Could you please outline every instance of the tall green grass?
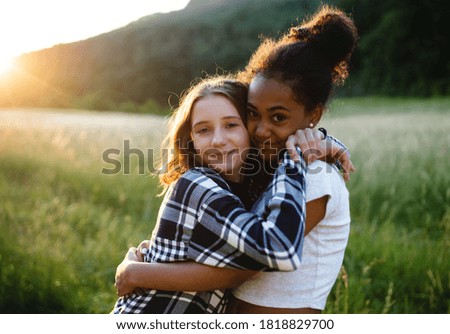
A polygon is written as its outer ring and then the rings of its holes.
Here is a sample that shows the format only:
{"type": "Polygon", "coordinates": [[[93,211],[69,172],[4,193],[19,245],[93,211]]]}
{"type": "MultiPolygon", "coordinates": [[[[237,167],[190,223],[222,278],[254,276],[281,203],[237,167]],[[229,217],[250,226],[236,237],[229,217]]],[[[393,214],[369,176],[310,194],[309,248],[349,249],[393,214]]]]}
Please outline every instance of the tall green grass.
{"type": "Polygon", "coordinates": [[[373,100],[358,100],[336,101],[324,123],[331,133],[335,134],[351,147],[352,158],[358,170],[352,177],[348,185],[351,196],[352,229],[344,264],[344,268],[327,305],[326,312],[377,313],[448,313],[450,309],[450,263],[449,259],[450,237],[450,161],[449,157],[450,137],[450,104],[448,100],[388,100],[377,99],[373,100]]]}
{"type": "MultiPolygon", "coordinates": [[[[140,175],[138,160],[133,158],[132,174],[103,175],[100,170],[109,166],[101,159],[103,150],[113,147],[121,148],[125,139],[130,140],[131,146],[145,149],[159,146],[163,128],[161,120],[142,118],[113,127],[59,126],[43,126],[37,121],[32,125],[11,125],[1,120],[0,113],[0,313],[104,313],[110,311],[116,298],[113,285],[115,269],[128,247],[135,245],[151,233],[161,199],[155,196],[158,191],[156,179],[148,175],[140,175]]],[[[450,163],[448,157],[450,120],[448,99],[406,100],[376,98],[340,100],[330,106],[331,111],[322,121],[330,133],[343,140],[351,150],[353,160],[358,170],[347,184],[351,195],[352,228],[344,265],[327,303],[326,313],[450,313],[450,266],[449,262],[450,230],[450,163]]],[[[26,118],[45,117],[30,111],[26,118]]]]}
{"type": "MultiPolygon", "coordinates": [[[[150,235],[161,199],[155,197],[158,182],[148,174],[139,176],[137,159],[132,160],[131,175],[106,175],[101,173],[102,168],[112,168],[102,160],[102,152],[108,148],[123,149],[123,140],[131,140],[131,147],[144,149],[145,140],[157,142],[153,133],[143,137],[139,118],[131,124],[123,124],[116,129],[106,123],[101,130],[84,126],[66,125],[61,120],[49,127],[46,122],[30,122],[29,128],[20,126],[23,114],[19,112],[20,123],[0,129],[0,313],[104,313],[110,311],[115,300],[114,277],[115,269],[127,249],[150,235]]],[[[49,116],[46,112],[42,113],[24,112],[31,118],[49,116]]],[[[157,124],[146,126],[149,133],[155,127],[161,130],[163,122],[159,120],[157,124]]]]}

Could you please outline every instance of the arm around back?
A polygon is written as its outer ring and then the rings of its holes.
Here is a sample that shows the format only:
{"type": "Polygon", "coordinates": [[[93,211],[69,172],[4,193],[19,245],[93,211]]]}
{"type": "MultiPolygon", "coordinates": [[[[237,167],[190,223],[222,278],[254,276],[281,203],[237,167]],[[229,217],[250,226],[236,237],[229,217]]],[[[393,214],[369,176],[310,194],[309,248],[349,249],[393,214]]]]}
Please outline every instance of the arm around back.
{"type": "Polygon", "coordinates": [[[194,246],[189,249],[189,258],[195,261],[213,266],[257,270],[269,268],[274,270],[289,271],[297,269],[300,263],[304,235],[305,219],[305,166],[303,160],[295,163],[286,152],[283,158],[275,172],[272,181],[265,192],[259,200],[257,213],[247,212],[237,198],[230,195],[227,190],[214,188],[205,196],[205,200],[199,211],[198,222],[193,231],[191,242],[194,246]],[[204,239],[214,238],[218,241],[206,248],[195,247],[196,244],[204,244],[204,239]]]}

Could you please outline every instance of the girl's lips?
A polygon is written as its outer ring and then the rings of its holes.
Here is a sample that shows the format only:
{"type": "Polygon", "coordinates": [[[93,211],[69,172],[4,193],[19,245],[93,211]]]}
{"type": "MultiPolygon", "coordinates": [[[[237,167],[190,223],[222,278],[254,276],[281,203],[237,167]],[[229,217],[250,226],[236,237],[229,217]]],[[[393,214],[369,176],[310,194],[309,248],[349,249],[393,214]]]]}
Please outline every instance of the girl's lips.
{"type": "Polygon", "coordinates": [[[224,154],[225,155],[227,156],[237,154],[239,153],[239,150],[237,149],[233,149],[229,151],[224,154]]]}
{"type": "Polygon", "coordinates": [[[224,157],[227,157],[231,155],[238,154],[239,152],[239,150],[237,149],[231,149],[231,150],[223,152],[218,150],[216,150],[208,152],[208,156],[213,157],[217,159],[224,157]]]}
{"type": "Polygon", "coordinates": [[[255,146],[259,149],[262,150],[276,150],[280,149],[280,145],[278,142],[274,142],[270,140],[265,140],[267,141],[254,141],[255,146]]]}

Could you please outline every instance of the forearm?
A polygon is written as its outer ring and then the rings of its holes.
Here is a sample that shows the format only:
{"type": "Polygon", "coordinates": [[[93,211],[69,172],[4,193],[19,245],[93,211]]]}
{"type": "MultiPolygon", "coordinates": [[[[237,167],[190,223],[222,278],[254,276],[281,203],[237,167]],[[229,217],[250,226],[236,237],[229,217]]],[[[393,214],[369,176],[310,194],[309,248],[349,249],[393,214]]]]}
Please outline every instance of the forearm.
{"type": "Polygon", "coordinates": [[[205,258],[205,253],[193,251],[191,259],[214,266],[232,266],[236,257],[236,250],[245,255],[246,259],[238,258],[237,267],[258,270],[268,268],[276,270],[289,271],[297,269],[300,264],[304,231],[305,213],[304,175],[305,171],[304,163],[296,164],[287,157],[277,170],[269,188],[263,196],[267,197],[261,201],[256,213],[250,213],[241,207],[236,207],[236,203],[219,194],[208,201],[204,211],[200,215],[202,219],[197,235],[200,239],[205,233],[212,232],[226,242],[226,246],[219,250],[224,260],[217,262],[220,256],[205,258]],[[265,219],[258,216],[265,214],[265,219]]]}
{"type": "Polygon", "coordinates": [[[238,286],[257,272],[244,270],[228,269],[207,266],[192,262],[160,263],[153,263],[131,262],[127,268],[127,276],[128,282],[131,286],[136,287],[169,291],[207,291],[221,289],[233,288],[238,286]]]}
{"type": "Polygon", "coordinates": [[[256,224],[246,231],[246,235],[254,236],[254,245],[243,244],[244,253],[251,254],[256,258],[266,255],[268,263],[268,267],[272,269],[289,271],[297,269],[300,263],[303,242],[306,210],[305,197],[305,175],[306,167],[302,159],[296,164],[286,153],[281,163],[273,176],[273,180],[265,196],[269,196],[269,199],[263,210],[259,210],[259,214],[267,214],[263,224],[256,224]]]}

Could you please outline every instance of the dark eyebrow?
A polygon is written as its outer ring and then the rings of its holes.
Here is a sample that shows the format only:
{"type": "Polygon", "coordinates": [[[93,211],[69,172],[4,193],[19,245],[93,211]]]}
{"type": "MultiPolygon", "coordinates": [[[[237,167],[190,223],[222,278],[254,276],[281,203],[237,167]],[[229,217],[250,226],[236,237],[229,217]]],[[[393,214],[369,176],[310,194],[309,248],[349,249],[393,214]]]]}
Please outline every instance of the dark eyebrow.
{"type": "MultiPolygon", "coordinates": [[[[281,105],[276,105],[271,107],[267,110],[270,112],[274,112],[279,110],[288,111],[286,112],[291,112],[291,110],[281,105]]],[[[258,109],[255,106],[248,102],[247,105],[249,107],[256,110],[258,109]]]]}

